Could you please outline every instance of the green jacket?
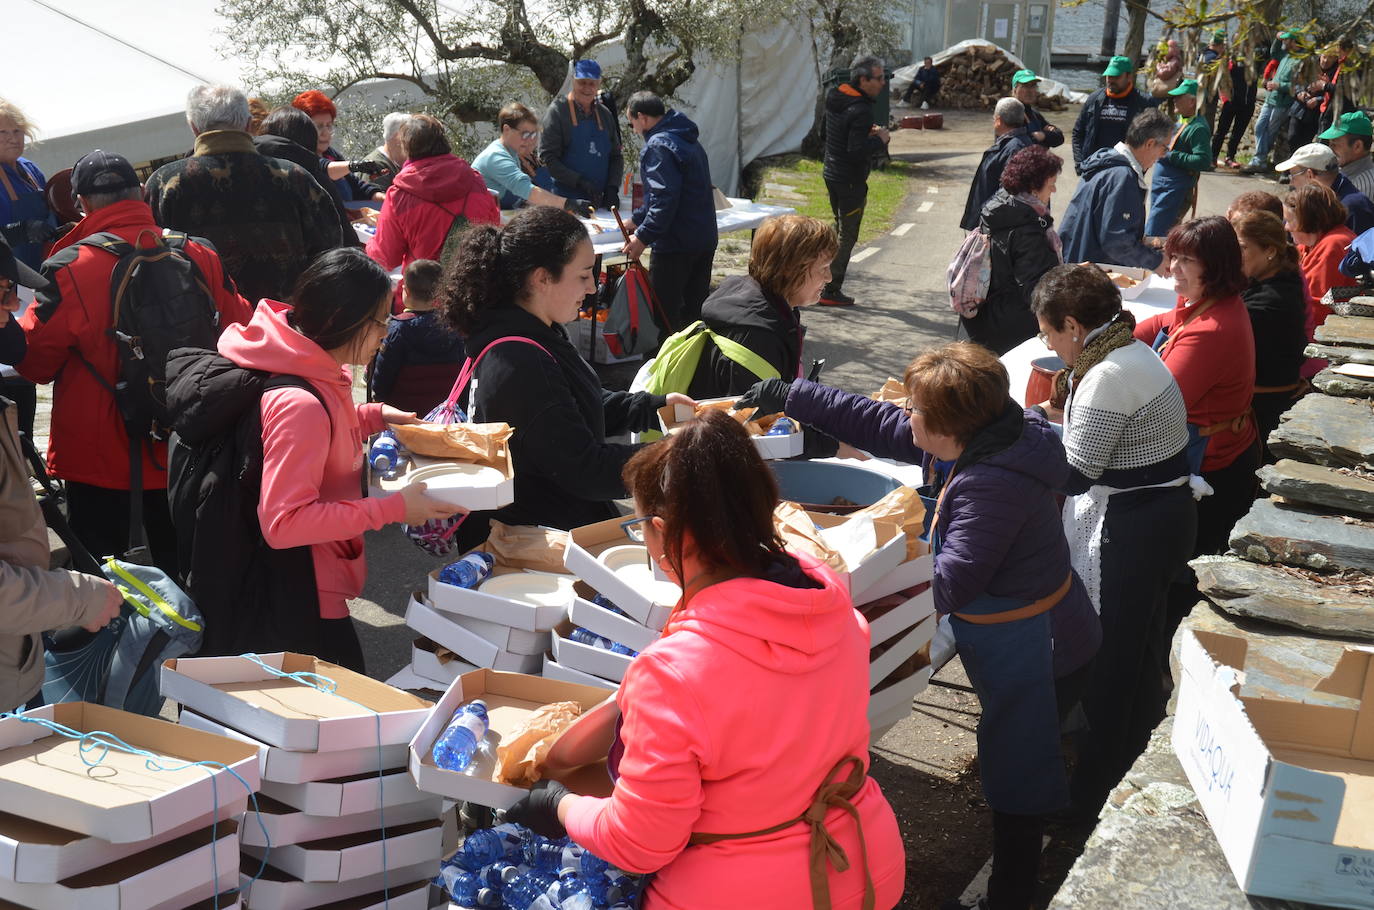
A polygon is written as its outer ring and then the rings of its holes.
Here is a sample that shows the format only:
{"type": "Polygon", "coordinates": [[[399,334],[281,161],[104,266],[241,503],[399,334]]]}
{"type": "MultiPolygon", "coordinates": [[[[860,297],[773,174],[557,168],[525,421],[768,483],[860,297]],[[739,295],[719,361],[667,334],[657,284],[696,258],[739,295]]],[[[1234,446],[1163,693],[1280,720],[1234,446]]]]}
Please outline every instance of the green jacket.
{"type": "Polygon", "coordinates": [[[1164,163],[1180,169],[1196,173],[1213,169],[1214,165],[1211,148],[1211,130],[1204,117],[1197,115],[1187,121],[1167,155],[1163,159],[1164,163]]]}
{"type": "Polygon", "coordinates": [[[1293,94],[1294,82],[1297,77],[1301,61],[1295,54],[1289,53],[1280,62],[1274,77],[1280,88],[1268,93],[1264,106],[1285,109],[1294,101],[1293,94]]]}

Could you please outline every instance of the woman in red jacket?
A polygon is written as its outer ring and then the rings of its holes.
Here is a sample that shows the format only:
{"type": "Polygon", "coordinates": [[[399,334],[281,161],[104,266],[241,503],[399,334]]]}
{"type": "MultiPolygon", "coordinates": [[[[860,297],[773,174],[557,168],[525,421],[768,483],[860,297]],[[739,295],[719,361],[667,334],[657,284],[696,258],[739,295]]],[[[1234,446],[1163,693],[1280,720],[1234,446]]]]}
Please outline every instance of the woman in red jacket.
{"type": "Polygon", "coordinates": [[[1289,193],[1284,200],[1284,226],[1289,232],[1298,248],[1301,270],[1309,295],[1307,334],[1309,342],[1315,330],[1331,313],[1331,309],[1320,301],[1332,287],[1348,286],[1355,283],[1340,272],[1339,266],[1356,235],[1346,226],[1347,210],[1333,191],[1322,184],[1309,184],[1289,193]]]}
{"type": "Polygon", "coordinates": [[[656,873],[641,905],[647,910],[798,910],[809,907],[887,910],[899,902],[906,872],[903,845],[894,813],[868,770],[868,629],[839,578],[819,561],[785,551],[773,524],[777,485],[742,428],[727,416],[714,411],[667,440],[641,450],[625,467],[650,556],[685,592],[659,639],[632,662],[616,698],[623,717],[610,758],[617,785],[609,798],[578,797],[557,783],[543,781],[505,816],[547,834],[566,833],[593,853],[628,871],[656,873]],[[833,845],[829,851],[811,849],[826,834],[833,845]]]}
{"type": "Polygon", "coordinates": [[[366,246],[367,254],[388,269],[407,266],[417,258],[444,261],[442,255],[451,229],[469,224],[500,224],[500,211],[495,197],[489,192],[483,179],[465,160],[453,154],[441,122],[429,115],[415,115],[400,130],[400,142],[407,161],[386,192],[385,202],[378,219],[376,234],[366,246]]]}
{"type": "MultiPolygon", "coordinates": [[[[1215,215],[1176,226],[1166,238],[1165,253],[1179,298],[1176,308],[1137,324],[1134,337],[1154,346],[1182,392],[1187,409],[1190,467],[1194,474],[1201,474],[1214,491],[1198,503],[1196,555],[1222,553],[1227,547],[1231,529],[1254,500],[1261,449],[1251,406],[1255,375],[1255,344],[1250,318],[1239,293],[1247,286],[1238,239],[1229,221],[1215,215]]],[[[1197,600],[1195,581],[1189,569],[1170,591],[1169,636],[1197,600]]]]}

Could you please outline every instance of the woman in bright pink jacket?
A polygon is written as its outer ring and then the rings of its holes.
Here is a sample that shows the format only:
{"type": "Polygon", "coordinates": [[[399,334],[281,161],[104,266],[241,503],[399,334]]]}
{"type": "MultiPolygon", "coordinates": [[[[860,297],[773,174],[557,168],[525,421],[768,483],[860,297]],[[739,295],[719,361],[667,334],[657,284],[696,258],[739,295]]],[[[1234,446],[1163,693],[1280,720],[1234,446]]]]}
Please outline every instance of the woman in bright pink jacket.
{"type": "Polygon", "coordinates": [[[628,872],[656,872],[642,906],[648,910],[860,908],[870,893],[878,910],[894,907],[903,892],[906,859],[896,819],[877,783],[867,776],[869,632],[841,580],[819,561],[785,552],[772,523],[778,488],[744,430],[730,417],[713,411],[664,442],[640,451],[626,466],[627,485],[634,493],[650,557],[684,587],[684,596],[659,639],[632,662],[616,697],[623,719],[610,761],[617,782],[611,798],[576,796],[556,782],[543,781],[505,816],[552,837],[566,833],[585,848],[628,872]],[[811,839],[827,835],[842,848],[845,859],[810,858],[811,839]]]}
{"type": "Polygon", "coordinates": [[[265,543],[276,549],[311,546],[321,620],[317,656],[362,672],[364,660],[346,601],[361,594],[366,574],[362,533],[396,522],[417,523],[454,514],[455,509],[424,494],[424,484],[408,486],[402,493],[380,498],[359,497],[366,438],[392,423],[415,423],[417,416],[382,404],[354,404],[349,366],[369,363],[386,333],[391,287],[387,274],[356,248],[338,248],[322,254],[302,273],[289,304],[263,299],[247,325],[232,325],[219,337],[218,353],[241,367],[305,378],[317,394],[300,387],[273,388],[261,396],[263,463],[258,515],[265,543]]]}
{"type": "Polygon", "coordinates": [[[387,191],[384,204],[378,218],[376,233],[366,246],[367,254],[388,269],[407,266],[416,259],[440,260],[446,238],[456,219],[462,217],[469,224],[500,224],[500,211],[495,197],[488,191],[484,179],[463,159],[453,154],[440,121],[430,115],[414,115],[401,129],[400,138],[407,160],[387,191]]]}

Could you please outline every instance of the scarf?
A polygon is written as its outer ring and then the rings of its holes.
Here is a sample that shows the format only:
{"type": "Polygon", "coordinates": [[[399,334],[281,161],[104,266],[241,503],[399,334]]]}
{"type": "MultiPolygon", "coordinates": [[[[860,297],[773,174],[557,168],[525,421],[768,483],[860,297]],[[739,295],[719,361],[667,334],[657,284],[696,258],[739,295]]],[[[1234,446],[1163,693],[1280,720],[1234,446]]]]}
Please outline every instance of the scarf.
{"type": "Polygon", "coordinates": [[[1099,364],[1114,350],[1128,346],[1134,342],[1135,316],[1123,309],[1104,326],[1090,333],[1083,350],[1076,359],[1073,367],[1060,370],[1055,376],[1052,403],[1055,407],[1063,408],[1071,387],[1071,381],[1076,384],[1091,369],[1099,364]]]}
{"type": "Polygon", "coordinates": [[[1040,198],[1029,192],[1016,193],[1015,198],[1029,207],[1040,217],[1045,225],[1045,230],[1047,241],[1055,253],[1058,262],[1063,264],[1062,244],[1061,239],[1052,225],[1049,207],[1040,198]]]}

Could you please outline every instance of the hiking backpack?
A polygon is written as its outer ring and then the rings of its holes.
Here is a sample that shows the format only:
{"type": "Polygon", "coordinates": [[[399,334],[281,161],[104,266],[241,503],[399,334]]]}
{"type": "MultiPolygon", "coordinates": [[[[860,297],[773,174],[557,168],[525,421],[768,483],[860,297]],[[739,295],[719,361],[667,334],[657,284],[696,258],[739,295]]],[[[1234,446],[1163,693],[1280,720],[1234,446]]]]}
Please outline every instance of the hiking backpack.
{"type": "MultiPolygon", "coordinates": [[[[754,375],[758,380],[779,378],[779,372],[762,357],[738,342],[714,332],[704,321],[699,320],[664,340],[657,355],[645,368],[644,391],[658,395],[675,392],[686,393],[690,387],[708,344],[713,344],[723,356],[754,375]]],[[[637,435],[640,441],[651,441],[661,437],[660,431],[650,430],[637,435]]]]}
{"type": "Polygon", "coordinates": [[[988,232],[980,227],[968,233],[947,270],[951,309],[961,317],[975,318],[988,293],[991,275],[990,238],[988,232]]]}
{"type": "Polygon", "coordinates": [[[110,282],[111,324],[108,334],[118,351],[118,370],[113,387],[84,357],[80,358],[99,383],[113,395],[129,439],[131,509],[129,550],[133,553],[143,547],[141,446],[167,439],[172,429],[166,401],[166,360],[172,349],[187,346],[213,348],[219,335],[219,312],[201,270],[185,251],[188,235],[174,231],[160,235],[145,229],[132,244],[112,232],[101,232],[76,243],[106,252],[117,259],[110,282]],[[148,246],[142,245],[148,236],[154,241],[148,246]]]}
{"type": "Polygon", "coordinates": [[[620,278],[605,321],[600,324],[603,337],[612,356],[621,357],[651,352],[658,346],[660,335],[659,324],[667,326],[649,280],[648,272],[637,262],[628,262],[620,278]]]}

